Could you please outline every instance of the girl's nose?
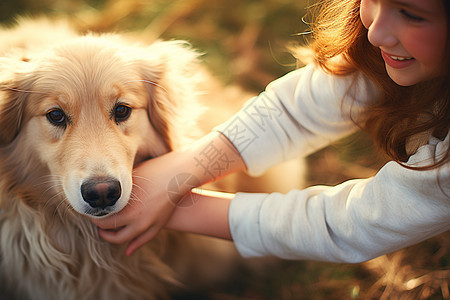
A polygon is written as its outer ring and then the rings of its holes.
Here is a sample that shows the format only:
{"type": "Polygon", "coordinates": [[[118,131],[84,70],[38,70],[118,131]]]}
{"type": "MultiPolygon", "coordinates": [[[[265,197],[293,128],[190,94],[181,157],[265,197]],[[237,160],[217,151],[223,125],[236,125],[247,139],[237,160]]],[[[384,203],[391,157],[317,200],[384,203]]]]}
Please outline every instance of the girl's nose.
{"type": "Polygon", "coordinates": [[[398,42],[397,38],[395,34],[395,24],[394,19],[390,16],[390,12],[385,10],[381,7],[377,7],[379,8],[372,14],[372,19],[368,27],[368,39],[371,44],[376,47],[393,48],[398,42]]]}

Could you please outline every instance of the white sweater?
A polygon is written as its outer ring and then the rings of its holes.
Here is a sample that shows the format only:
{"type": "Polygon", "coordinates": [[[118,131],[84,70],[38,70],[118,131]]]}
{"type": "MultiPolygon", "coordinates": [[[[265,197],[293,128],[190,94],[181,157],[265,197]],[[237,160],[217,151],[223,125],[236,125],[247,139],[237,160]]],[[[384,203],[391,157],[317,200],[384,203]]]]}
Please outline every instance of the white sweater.
{"type": "MultiPolygon", "coordinates": [[[[277,193],[269,194],[238,193],[231,203],[229,214],[231,234],[238,249],[243,256],[258,256],[273,255],[288,259],[306,259],[339,262],[361,262],[419,242],[450,229],[450,164],[428,171],[416,171],[408,169],[394,162],[389,162],[372,178],[347,181],[334,187],[316,186],[302,190],[294,190],[285,195],[277,193]]],[[[217,128],[235,145],[246,163],[249,174],[258,175],[274,164],[301,155],[307,155],[357,129],[350,116],[357,116],[363,106],[377,95],[377,91],[368,81],[361,78],[352,84],[352,79],[328,75],[319,68],[310,65],[292,72],[270,84],[264,93],[250,100],[243,109],[232,118],[217,128]]],[[[449,147],[450,133],[444,141],[431,137],[428,144],[421,146],[407,163],[415,166],[426,165],[438,159],[449,147]]]]}

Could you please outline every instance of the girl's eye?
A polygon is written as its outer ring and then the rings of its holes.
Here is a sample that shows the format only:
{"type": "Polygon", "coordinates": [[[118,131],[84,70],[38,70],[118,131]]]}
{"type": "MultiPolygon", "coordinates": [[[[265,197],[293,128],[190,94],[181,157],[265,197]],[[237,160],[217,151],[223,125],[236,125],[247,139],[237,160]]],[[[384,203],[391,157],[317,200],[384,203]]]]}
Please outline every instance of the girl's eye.
{"type": "Polygon", "coordinates": [[[400,12],[404,17],[410,21],[416,22],[420,22],[425,20],[423,18],[413,14],[404,9],[401,9],[400,12]]]}
{"type": "Polygon", "coordinates": [[[117,124],[118,123],[119,123],[127,120],[130,116],[132,109],[132,108],[124,104],[117,104],[114,110],[114,118],[117,124]]]}
{"type": "Polygon", "coordinates": [[[66,126],[67,122],[67,117],[64,112],[60,109],[59,108],[56,108],[49,110],[46,115],[47,118],[52,125],[59,126],[66,126]]]}

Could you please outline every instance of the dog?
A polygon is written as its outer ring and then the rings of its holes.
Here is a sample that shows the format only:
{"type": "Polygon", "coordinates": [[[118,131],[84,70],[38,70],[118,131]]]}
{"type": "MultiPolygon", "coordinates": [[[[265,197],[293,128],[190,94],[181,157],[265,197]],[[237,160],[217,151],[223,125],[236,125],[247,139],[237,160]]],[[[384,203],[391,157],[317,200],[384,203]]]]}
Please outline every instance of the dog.
{"type": "Polygon", "coordinates": [[[16,299],[163,299],[188,287],[200,287],[230,274],[239,261],[234,246],[224,241],[162,230],[150,243],[129,257],[125,256],[125,246],[110,244],[99,238],[96,226],[85,216],[102,216],[120,211],[132,196],[132,171],[134,166],[147,159],[158,156],[184,145],[195,131],[199,108],[196,98],[200,77],[197,52],[181,41],[157,41],[150,45],[141,45],[114,34],[93,34],[79,35],[67,25],[43,20],[21,20],[17,26],[1,31],[0,62],[0,290],[16,299]]]}

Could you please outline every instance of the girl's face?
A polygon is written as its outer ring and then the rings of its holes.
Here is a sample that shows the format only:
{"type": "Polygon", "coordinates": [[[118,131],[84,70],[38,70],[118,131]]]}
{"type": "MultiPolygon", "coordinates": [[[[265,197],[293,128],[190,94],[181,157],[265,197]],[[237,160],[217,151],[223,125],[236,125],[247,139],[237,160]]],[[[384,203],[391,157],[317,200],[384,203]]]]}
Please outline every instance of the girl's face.
{"type": "Polygon", "coordinates": [[[381,50],[381,55],[385,63],[388,74],[393,81],[402,86],[410,86],[425,80],[434,78],[442,73],[444,59],[446,55],[447,29],[447,22],[445,6],[442,0],[361,0],[360,15],[363,24],[368,31],[368,39],[371,44],[381,50]]]}

